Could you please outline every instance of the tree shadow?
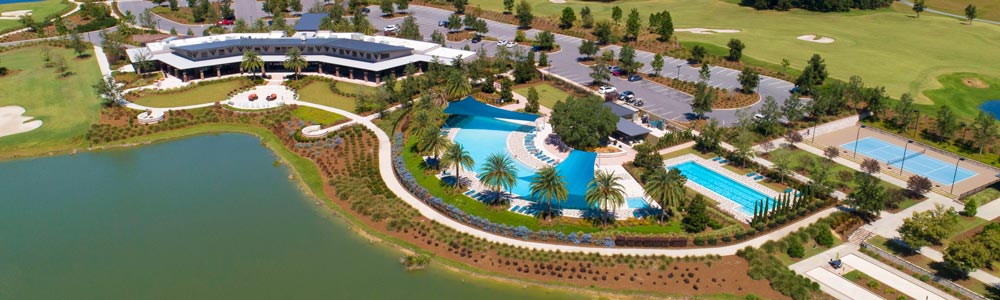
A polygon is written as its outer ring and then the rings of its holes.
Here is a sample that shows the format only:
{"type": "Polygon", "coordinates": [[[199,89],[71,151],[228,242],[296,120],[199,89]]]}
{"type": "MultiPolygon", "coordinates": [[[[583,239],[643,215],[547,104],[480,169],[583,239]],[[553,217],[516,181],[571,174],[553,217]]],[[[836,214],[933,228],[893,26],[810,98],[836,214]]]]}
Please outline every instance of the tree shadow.
{"type": "Polygon", "coordinates": [[[898,238],[887,239],[885,244],[886,248],[894,254],[900,256],[910,256],[918,254],[916,251],[911,248],[904,242],[900,238],[896,237],[898,238]]]}
{"type": "Polygon", "coordinates": [[[583,211],[582,218],[585,220],[596,226],[601,226],[609,224],[613,224],[615,220],[615,215],[611,212],[599,209],[588,209],[583,211]]]}
{"type": "Polygon", "coordinates": [[[964,280],[969,278],[968,273],[962,270],[947,263],[943,262],[933,262],[929,264],[930,268],[934,270],[936,276],[948,279],[953,281],[956,280],[964,280]]]}
{"type": "Polygon", "coordinates": [[[996,300],[1000,300],[1000,284],[995,284],[993,285],[987,285],[986,288],[986,295],[984,295],[987,299],[996,300]]]}
{"type": "Polygon", "coordinates": [[[555,218],[562,216],[563,214],[561,207],[555,206],[556,205],[550,206],[545,203],[532,203],[529,207],[530,210],[535,217],[540,219],[555,218]]]}

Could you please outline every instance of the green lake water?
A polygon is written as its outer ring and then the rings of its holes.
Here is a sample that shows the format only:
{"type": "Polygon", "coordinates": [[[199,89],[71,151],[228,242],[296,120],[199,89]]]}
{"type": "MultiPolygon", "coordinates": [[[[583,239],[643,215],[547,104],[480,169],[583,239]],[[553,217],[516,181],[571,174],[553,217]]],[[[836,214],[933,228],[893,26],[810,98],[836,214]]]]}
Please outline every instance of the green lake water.
{"type": "Polygon", "coordinates": [[[0,162],[0,299],[459,299],[569,299],[568,295],[504,284],[489,283],[434,268],[413,272],[404,271],[398,263],[399,253],[378,245],[372,245],[349,230],[343,222],[298,190],[297,183],[288,179],[289,169],[273,165],[274,155],[253,136],[234,134],[204,136],[134,148],[61,156],[0,162]]]}

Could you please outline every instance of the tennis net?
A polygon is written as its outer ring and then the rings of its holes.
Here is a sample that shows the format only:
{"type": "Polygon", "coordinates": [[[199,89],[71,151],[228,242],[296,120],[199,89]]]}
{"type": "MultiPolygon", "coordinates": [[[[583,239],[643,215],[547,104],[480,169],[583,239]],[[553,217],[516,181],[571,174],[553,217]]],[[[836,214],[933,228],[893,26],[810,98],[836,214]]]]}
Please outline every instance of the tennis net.
{"type": "Polygon", "coordinates": [[[924,154],[927,150],[927,149],[922,150],[917,152],[914,152],[905,156],[887,161],[887,164],[890,165],[900,162],[904,160],[913,158],[924,154]]]}

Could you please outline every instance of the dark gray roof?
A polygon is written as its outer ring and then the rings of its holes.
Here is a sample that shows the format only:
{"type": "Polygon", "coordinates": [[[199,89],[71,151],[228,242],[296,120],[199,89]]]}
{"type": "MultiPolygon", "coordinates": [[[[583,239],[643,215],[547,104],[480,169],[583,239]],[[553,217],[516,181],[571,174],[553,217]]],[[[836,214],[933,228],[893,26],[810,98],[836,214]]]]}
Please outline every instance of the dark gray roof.
{"type": "Polygon", "coordinates": [[[627,136],[634,137],[650,133],[650,130],[624,118],[620,118],[617,124],[617,131],[627,136]]]}
{"type": "Polygon", "coordinates": [[[173,47],[175,49],[187,51],[195,51],[226,48],[234,46],[242,46],[246,47],[261,46],[295,46],[299,45],[318,46],[327,46],[350,50],[372,53],[405,50],[410,50],[410,48],[358,40],[334,38],[311,38],[303,40],[299,38],[267,38],[265,39],[239,39],[209,42],[197,44],[173,47]]]}
{"type": "Polygon", "coordinates": [[[613,113],[617,116],[620,117],[629,116],[635,114],[635,112],[630,109],[615,103],[611,102],[604,102],[603,105],[610,108],[612,112],[613,113]]]}
{"type": "Polygon", "coordinates": [[[318,31],[320,24],[322,20],[328,14],[320,13],[306,13],[301,16],[294,26],[294,31],[318,31]]]}

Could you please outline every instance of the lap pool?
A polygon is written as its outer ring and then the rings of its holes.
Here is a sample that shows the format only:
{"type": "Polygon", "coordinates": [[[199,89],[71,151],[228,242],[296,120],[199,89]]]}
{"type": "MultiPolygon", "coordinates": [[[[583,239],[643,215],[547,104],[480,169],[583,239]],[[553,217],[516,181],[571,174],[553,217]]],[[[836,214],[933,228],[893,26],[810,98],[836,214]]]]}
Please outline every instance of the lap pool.
{"type": "MultiPolygon", "coordinates": [[[[475,116],[468,116],[455,127],[459,130],[454,138],[455,142],[462,145],[469,153],[475,161],[474,170],[478,173],[480,168],[484,165],[488,156],[495,153],[505,154],[513,158],[514,164],[517,171],[517,180],[510,192],[524,199],[529,199],[530,193],[530,183],[537,170],[517,160],[507,147],[507,140],[510,134],[517,131],[530,132],[533,127],[492,118],[475,116]]],[[[555,167],[564,178],[569,192],[569,198],[561,204],[563,208],[574,209],[589,209],[584,198],[587,186],[593,178],[596,153],[575,150],[564,160],[555,167]]],[[[648,206],[644,201],[627,201],[626,206],[630,208],[640,208],[648,206]]]]}
{"type": "Polygon", "coordinates": [[[688,161],[676,165],[670,166],[670,169],[677,169],[689,180],[734,202],[740,206],[738,209],[748,215],[753,215],[753,207],[756,202],[771,198],[764,194],[714,171],[694,161],[688,161]]]}

